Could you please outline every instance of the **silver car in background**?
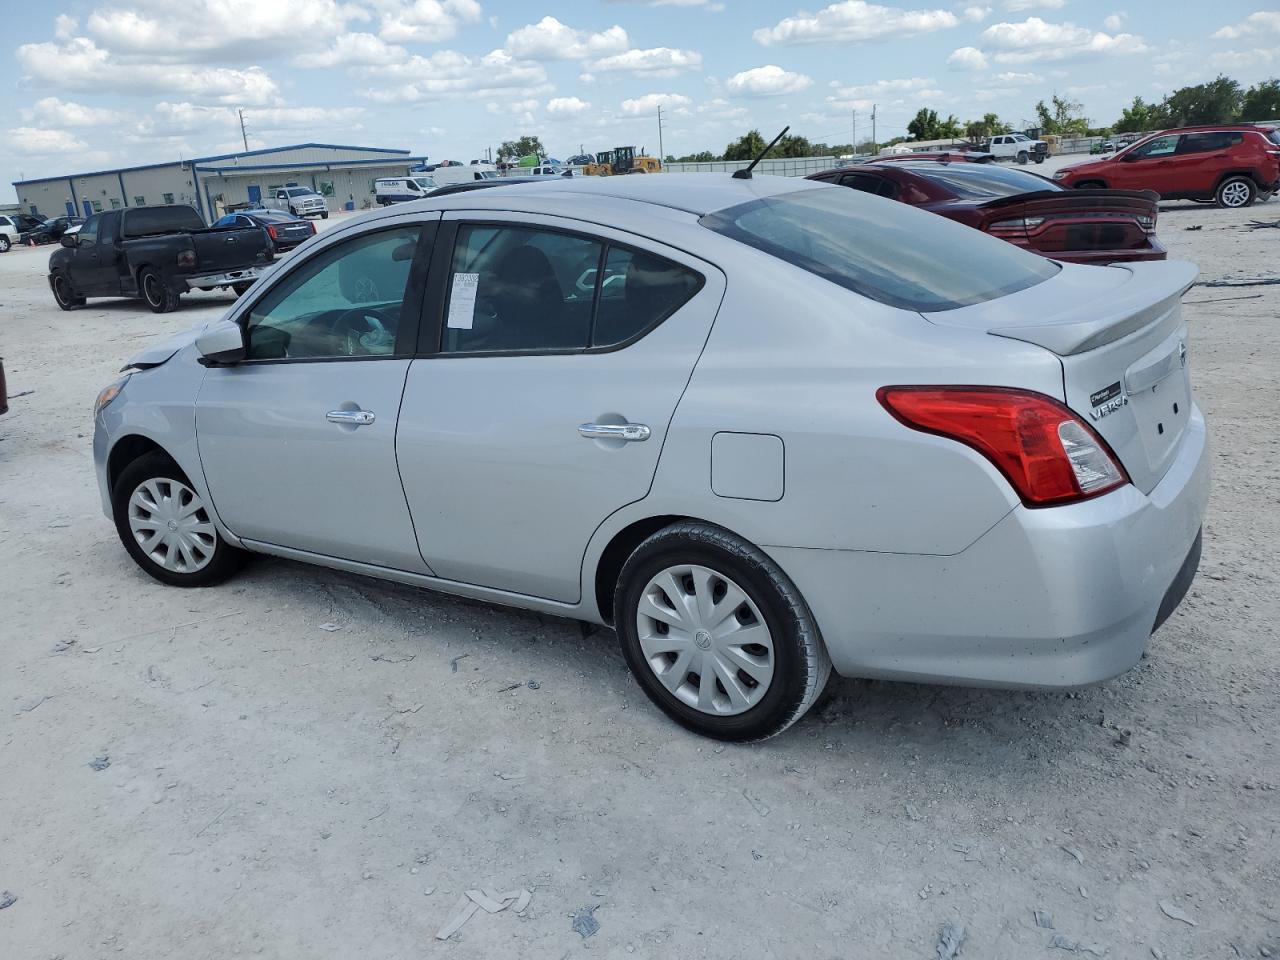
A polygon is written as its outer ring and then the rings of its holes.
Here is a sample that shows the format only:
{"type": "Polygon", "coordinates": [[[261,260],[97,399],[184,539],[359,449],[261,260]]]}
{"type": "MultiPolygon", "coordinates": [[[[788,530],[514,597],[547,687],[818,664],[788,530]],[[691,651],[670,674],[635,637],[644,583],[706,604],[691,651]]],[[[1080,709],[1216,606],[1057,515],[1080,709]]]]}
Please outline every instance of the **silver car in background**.
{"type": "Polygon", "coordinates": [[[1180,301],[1197,270],[1177,261],[1100,268],[1056,263],[906,205],[809,180],[672,174],[659,177],[577,178],[495,187],[378,210],[311,239],[215,322],[144,351],[97,400],[94,452],[104,509],[136,563],[165,584],[200,586],[224,580],[249,550],[615,627],[634,677],[655,704],[688,728],[725,740],[756,740],[782,731],[812,706],[833,668],[841,675],[1013,687],[1068,687],[1105,680],[1131,667],[1195,576],[1209,482],[1205,423],[1192,398],[1180,301]]]}

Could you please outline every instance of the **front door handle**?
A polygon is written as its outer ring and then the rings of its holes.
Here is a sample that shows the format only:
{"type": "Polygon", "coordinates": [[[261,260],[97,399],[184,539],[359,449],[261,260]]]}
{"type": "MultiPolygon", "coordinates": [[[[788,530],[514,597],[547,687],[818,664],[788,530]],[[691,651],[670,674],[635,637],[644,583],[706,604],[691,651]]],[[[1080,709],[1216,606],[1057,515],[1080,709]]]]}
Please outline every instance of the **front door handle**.
{"type": "Polygon", "coordinates": [[[644,442],[651,436],[651,430],[647,425],[634,423],[618,424],[607,424],[585,423],[578,426],[578,432],[582,437],[592,439],[619,440],[631,442],[644,442]]]}
{"type": "Polygon", "coordinates": [[[329,422],[347,425],[358,426],[372,424],[375,420],[375,415],[372,411],[360,410],[335,410],[327,413],[326,418],[329,422]]]}

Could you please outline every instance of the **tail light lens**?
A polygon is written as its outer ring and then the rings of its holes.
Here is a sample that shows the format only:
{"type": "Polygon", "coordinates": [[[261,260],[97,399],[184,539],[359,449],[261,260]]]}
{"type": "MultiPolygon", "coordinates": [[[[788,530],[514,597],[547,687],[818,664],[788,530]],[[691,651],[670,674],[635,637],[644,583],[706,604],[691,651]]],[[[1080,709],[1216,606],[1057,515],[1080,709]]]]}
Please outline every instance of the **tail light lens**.
{"type": "Polygon", "coordinates": [[[892,416],[910,428],[955,440],[981,452],[1010,482],[1026,506],[1035,507],[1066,504],[1101,495],[1130,481],[1107,445],[1083,420],[1061,403],[1043,394],[1010,388],[954,386],[888,386],[877,391],[878,400],[892,416]]]}
{"type": "Polygon", "coordinates": [[[196,256],[194,250],[182,250],[177,253],[176,263],[180,267],[193,267],[196,263],[196,256]]]}
{"type": "Polygon", "coordinates": [[[988,232],[998,236],[1005,235],[1022,235],[1044,223],[1044,217],[1025,217],[998,221],[991,224],[987,227],[988,232]]]}
{"type": "Polygon", "coordinates": [[[313,236],[317,233],[317,229],[314,221],[308,221],[308,226],[310,227],[310,231],[313,236]]]}
{"type": "Polygon", "coordinates": [[[267,228],[268,233],[271,239],[274,240],[278,239],[278,235],[276,227],[273,225],[268,225],[267,228]]]}

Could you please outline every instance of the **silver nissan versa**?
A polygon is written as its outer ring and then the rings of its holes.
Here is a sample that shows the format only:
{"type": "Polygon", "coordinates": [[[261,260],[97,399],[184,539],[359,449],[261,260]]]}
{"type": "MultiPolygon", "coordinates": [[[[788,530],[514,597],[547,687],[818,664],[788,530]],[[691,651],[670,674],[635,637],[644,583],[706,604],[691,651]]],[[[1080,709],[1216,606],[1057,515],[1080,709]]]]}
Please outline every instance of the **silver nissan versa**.
{"type": "Polygon", "coordinates": [[[710,737],[749,741],[781,732],[812,706],[830,674],[1011,687],[1065,687],[1101,681],[1130,668],[1195,576],[1209,482],[1205,423],[1192,397],[1181,299],[1197,270],[1178,261],[1099,267],[1055,263],[907,205],[807,180],[673,174],[647,177],[576,178],[498,187],[392,206],[314,237],[243,296],[222,319],[143,352],[97,400],[94,448],[103,506],[136,563],[165,584],[204,587],[227,578],[248,550],[613,626],[638,684],[673,719],[710,737]]]}

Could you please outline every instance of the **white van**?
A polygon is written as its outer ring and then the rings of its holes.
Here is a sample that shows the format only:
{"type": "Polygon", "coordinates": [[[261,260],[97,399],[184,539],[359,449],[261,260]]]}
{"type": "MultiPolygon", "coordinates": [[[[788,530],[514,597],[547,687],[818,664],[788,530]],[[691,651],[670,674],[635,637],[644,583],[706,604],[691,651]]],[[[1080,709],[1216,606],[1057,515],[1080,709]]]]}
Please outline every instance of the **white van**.
{"type": "Polygon", "coordinates": [[[472,164],[468,165],[454,165],[437,167],[430,175],[438,186],[498,178],[496,166],[491,164],[472,164]]]}
{"type": "Polygon", "coordinates": [[[388,205],[393,203],[421,199],[440,185],[431,175],[423,174],[398,178],[375,179],[375,198],[380,205],[388,205]]]}

